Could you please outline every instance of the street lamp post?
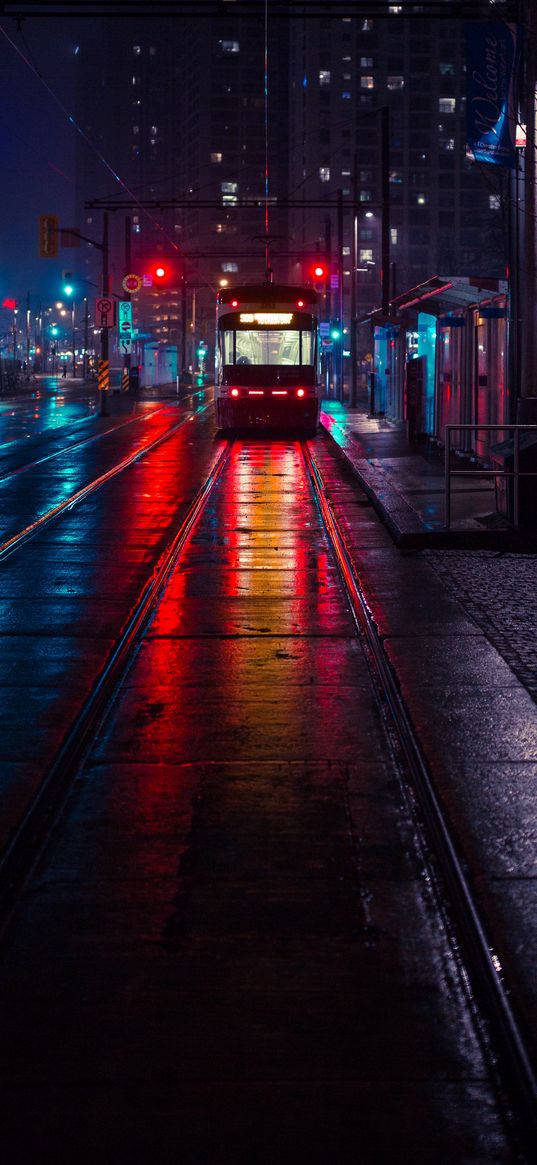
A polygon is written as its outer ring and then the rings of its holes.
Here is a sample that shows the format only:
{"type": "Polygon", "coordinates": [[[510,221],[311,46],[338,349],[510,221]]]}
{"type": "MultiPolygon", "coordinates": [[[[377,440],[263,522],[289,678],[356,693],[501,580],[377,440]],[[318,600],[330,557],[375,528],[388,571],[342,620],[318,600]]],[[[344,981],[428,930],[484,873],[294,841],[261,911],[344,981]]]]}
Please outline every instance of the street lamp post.
{"type": "Polygon", "coordinates": [[[72,372],[73,378],[76,378],[76,362],[75,339],[75,309],[74,288],[70,283],[63,286],[66,297],[71,300],[71,324],[72,346],[72,372]]]}
{"type": "MultiPolygon", "coordinates": [[[[110,277],[109,272],[109,234],[108,211],[103,211],[103,234],[101,243],[84,235],[77,230],[71,230],[71,234],[100,250],[102,255],[102,294],[104,298],[109,296],[110,277]]],[[[108,394],[109,378],[108,362],[109,348],[108,328],[104,326],[101,330],[101,356],[99,374],[99,416],[108,416],[106,400],[108,394]]],[[[73,338],[73,364],[75,359],[74,342],[73,338]]],[[[74,338],[74,314],[73,316],[73,336],[74,338]]]]}

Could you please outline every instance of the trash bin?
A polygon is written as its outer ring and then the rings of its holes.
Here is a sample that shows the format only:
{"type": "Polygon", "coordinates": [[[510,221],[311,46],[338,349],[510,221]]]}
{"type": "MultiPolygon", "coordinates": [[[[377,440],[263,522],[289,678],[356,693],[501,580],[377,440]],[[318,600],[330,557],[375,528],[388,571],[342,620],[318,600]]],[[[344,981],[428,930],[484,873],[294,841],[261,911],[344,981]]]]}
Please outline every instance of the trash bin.
{"type": "MultiPolygon", "coordinates": [[[[519,436],[519,501],[518,524],[521,527],[537,526],[537,432],[521,432],[519,436]],[[526,473],[535,473],[536,477],[522,476],[526,473]]],[[[497,473],[495,480],[496,509],[499,514],[514,523],[514,450],[515,438],[512,434],[508,439],[490,447],[492,467],[497,473]]]]}
{"type": "Polygon", "coordinates": [[[134,365],[130,367],[129,374],[129,389],[135,393],[139,388],[140,381],[139,370],[139,365],[134,365]]]}

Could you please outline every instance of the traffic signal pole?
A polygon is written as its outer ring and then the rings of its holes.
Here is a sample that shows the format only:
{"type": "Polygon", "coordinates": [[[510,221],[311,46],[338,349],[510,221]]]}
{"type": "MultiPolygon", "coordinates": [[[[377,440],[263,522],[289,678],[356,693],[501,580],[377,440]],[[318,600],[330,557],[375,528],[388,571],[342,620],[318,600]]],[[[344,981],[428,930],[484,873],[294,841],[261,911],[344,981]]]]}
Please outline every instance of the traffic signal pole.
{"type": "MultiPolygon", "coordinates": [[[[109,388],[109,333],[107,327],[102,327],[101,332],[101,355],[98,378],[99,396],[99,416],[108,416],[107,399],[109,388]]],[[[109,293],[109,226],[108,211],[103,212],[102,260],[102,291],[103,297],[108,297],[109,293]]]]}
{"type": "MultiPolygon", "coordinates": [[[[125,216],[125,276],[129,275],[131,268],[131,215],[125,216]]],[[[124,356],[124,366],[129,392],[130,390],[131,355],[130,351],[125,351],[124,356]]],[[[125,300],[131,302],[132,298],[130,292],[125,292],[125,300]]]]}

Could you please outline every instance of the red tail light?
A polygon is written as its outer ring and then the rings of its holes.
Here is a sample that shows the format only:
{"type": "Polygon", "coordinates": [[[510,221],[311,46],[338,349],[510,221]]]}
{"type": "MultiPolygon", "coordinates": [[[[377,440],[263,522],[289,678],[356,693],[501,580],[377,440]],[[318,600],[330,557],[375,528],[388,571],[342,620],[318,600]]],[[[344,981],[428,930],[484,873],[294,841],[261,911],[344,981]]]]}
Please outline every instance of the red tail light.
{"type": "Polygon", "coordinates": [[[240,396],[239,395],[239,389],[237,388],[232,388],[231,391],[231,396],[236,397],[240,396]]]}
{"type": "Polygon", "coordinates": [[[303,388],[298,388],[296,393],[297,397],[301,398],[304,397],[305,393],[305,389],[303,388]]]}

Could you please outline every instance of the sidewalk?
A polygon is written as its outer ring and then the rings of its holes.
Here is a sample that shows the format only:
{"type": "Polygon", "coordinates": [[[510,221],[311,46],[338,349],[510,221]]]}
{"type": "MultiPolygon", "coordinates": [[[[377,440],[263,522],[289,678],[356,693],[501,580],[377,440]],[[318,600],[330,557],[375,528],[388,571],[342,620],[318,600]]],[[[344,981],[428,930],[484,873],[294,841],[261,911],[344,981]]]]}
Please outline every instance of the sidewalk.
{"type": "MultiPolygon", "coordinates": [[[[448,530],[445,525],[444,451],[422,441],[409,441],[404,422],[394,422],[382,417],[371,417],[368,412],[368,402],[364,397],[355,408],[330,400],[323,400],[321,408],[321,423],[339,449],[388,529],[396,545],[402,548],[427,548],[504,549],[536,544],[537,531],[517,531],[497,512],[494,479],[483,477],[476,471],[475,478],[451,477],[451,523],[448,530]]],[[[466,470],[473,468],[465,459],[461,459],[460,468],[466,470]]]]}

